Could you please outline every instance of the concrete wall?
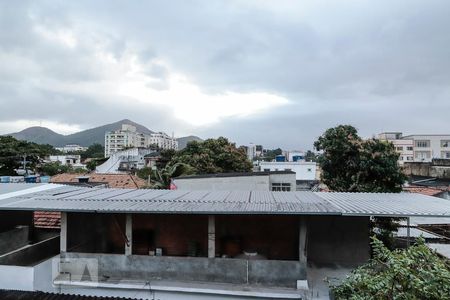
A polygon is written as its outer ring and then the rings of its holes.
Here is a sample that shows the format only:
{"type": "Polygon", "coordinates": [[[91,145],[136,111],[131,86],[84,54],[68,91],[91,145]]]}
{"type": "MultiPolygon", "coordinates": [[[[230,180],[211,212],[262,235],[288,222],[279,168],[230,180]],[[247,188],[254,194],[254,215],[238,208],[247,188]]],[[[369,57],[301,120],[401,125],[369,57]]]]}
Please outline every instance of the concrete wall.
{"type": "Polygon", "coordinates": [[[269,175],[263,176],[247,176],[225,177],[200,178],[190,179],[186,178],[180,179],[174,178],[174,183],[179,190],[211,190],[226,191],[233,190],[238,191],[261,190],[266,191],[270,190],[269,175]]]}
{"type": "Polygon", "coordinates": [[[0,233],[0,255],[7,253],[27,245],[29,242],[29,231],[30,231],[28,226],[19,226],[11,230],[0,233]]]}
{"type": "MultiPolygon", "coordinates": [[[[406,175],[425,176],[441,178],[450,178],[450,166],[445,163],[440,163],[443,165],[435,165],[431,163],[423,162],[413,162],[411,163],[404,163],[403,167],[403,171],[406,175]]],[[[439,161],[447,161],[445,160],[436,160],[439,161]]]]}
{"type": "MultiPolygon", "coordinates": [[[[109,254],[100,254],[66,253],[63,258],[76,259],[81,258],[94,259],[98,261],[98,274],[100,278],[104,276],[114,279],[159,280],[214,282],[221,283],[244,284],[260,284],[266,286],[274,286],[295,287],[297,280],[306,279],[306,266],[298,261],[249,260],[218,258],[170,257],[158,257],[134,255],[130,256],[109,254]]],[[[66,264],[63,271],[70,272],[73,278],[85,270],[74,264],[66,264]]]]}
{"type": "Polygon", "coordinates": [[[0,256],[0,264],[3,265],[28,266],[33,266],[38,262],[53,256],[59,253],[59,236],[58,236],[30,245],[24,247],[0,256]]]}
{"type": "Polygon", "coordinates": [[[17,290],[30,291],[34,290],[33,284],[34,280],[33,267],[10,266],[0,265],[0,289],[13,290],[17,290]]]}
{"type": "Polygon", "coordinates": [[[355,217],[333,216],[310,216],[308,219],[308,247],[307,252],[308,262],[319,264],[336,264],[352,266],[363,264],[370,258],[369,231],[369,217],[355,217]]]}
{"type": "Polygon", "coordinates": [[[266,168],[270,171],[281,171],[290,170],[296,173],[296,180],[316,180],[316,168],[317,166],[315,162],[260,162],[260,168],[263,172],[266,168]]]}

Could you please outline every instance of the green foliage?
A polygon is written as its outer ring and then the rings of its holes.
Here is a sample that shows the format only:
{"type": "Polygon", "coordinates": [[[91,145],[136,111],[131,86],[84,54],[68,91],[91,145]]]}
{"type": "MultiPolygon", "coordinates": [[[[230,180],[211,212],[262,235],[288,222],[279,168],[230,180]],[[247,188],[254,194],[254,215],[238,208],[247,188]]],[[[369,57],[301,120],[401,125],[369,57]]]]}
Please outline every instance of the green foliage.
{"type": "Polygon", "coordinates": [[[71,169],[71,167],[67,165],[63,165],[59,162],[51,162],[43,164],[42,164],[39,168],[40,173],[43,175],[53,176],[57,174],[66,173],[70,171],[71,169]]]}
{"type": "Polygon", "coordinates": [[[100,165],[104,163],[108,158],[107,158],[101,157],[103,158],[94,158],[89,160],[86,164],[86,168],[90,171],[94,171],[98,165],[100,165]]]}
{"type": "Polygon", "coordinates": [[[165,149],[160,151],[160,157],[158,161],[156,162],[156,166],[158,169],[162,169],[166,167],[166,166],[172,159],[175,155],[177,151],[173,149],[165,149]]]}
{"type": "Polygon", "coordinates": [[[57,154],[57,151],[50,145],[42,145],[30,142],[18,140],[10,136],[0,136],[0,175],[16,175],[15,169],[22,167],[22,162],[25,156],[27,163],[27,169],[34,170],[44,157],[53,154],[57,154]]]}
{"type": "MultiPolygon", "coordinates": [[[[359,137],[355,128],[349,125],[340,125],[336,127],[328,129],[314,144],[316,150],[323,152],[318,159],[319,164],[322,170],[322,182],[328,186],[332,191],[345,192],[401,192],[402,186],[406,179],[398,165],[398,154],[391,143],[386,142],[375,139],[363,140],[359,137]]],[[[397,230],[398,224],[395,223],[396,220],[391,218],[375,218],[374,227],[374,231],[385,244],[391,248],[393,247],[393,236],[392,232],[397,230]]]]}
{"type": "Polygon", "coordinates": [[[145,167],[136,171],[136,175],[140,178],[146,180],[151,176],[153,172],[151,167],[145,167]]]}
{"type": "Polygon", "coordinates": [[[369,300],[382,300],[386,299],[405,300],[418,300],[422,299],[427,300],[450,299],[450,266],[449,262],[441,258],[426,246],[423,239],[419,239],[417,244],[408,248],[409,249],[391,251],[385,247],[381,241],[373,238],[372,245],[374,252],[374,257],[365,265],[353,271],[350,276],[343,281],[340,285],[330,287],[336,299],[369,300]]]}
{"type": "Polygon", "coordinates": [[[267,150],[262,158],[263,161],[267,161],[269,162],[275,160],[276,156],[282,154],[282,149],[278,148],[277,149],[269,150],[267,150]]]}
{"type": "Polygon", "coordinates": [[[402,189],[402,185],[406,179],[398,165],[398,159],[399,155],[395,150],[393,144],[375,139],[363,140],[359,137],[355,128],[349,125],[341,125],[327,130],[315,143],[316,150],[324,152],[318,159],[322,172],[322,180],[332,191],[347,192],[400,192],[402,189]]]}
{"type": "Polygon", "coordinates": [[[150,188],[159,189],[169,189],[170,187],[171,179],[180,176],[193,174],[194,170],[190,165],[182,163],[176,163],[173,165],[167,165],[165,168],[158,170],[159,169],[151,170],[151,177],[150,188]]]}
{"type": "Polygon", "coordinates": [[[104,148],[101,144],[97,143],[93,143],[95,144],[90,145],[86,151],[80,153],[82,159],[91,158],[103,158],[104,156],[104,148]]]}
{"type": "Polygon", "coordinates": [[[308,150],[305,155],[305,161],[310,162],[316,162],[317,160],[317,154],[310,150],[308,150]]]}
{"type": "Polygon", "coordinates": [[[174,155],[169,165],[174,165],[177,163],[182,163],[187,164],[194,168],[195,173],[199,174],[212,173],[243,172],[249,172],[252,168],[252,164],[248,159],[245,152],[241,149],[236,148],[235,144],[230,143],[225,137],[220,137],[217,139],[208,139],[202,142],[196,141],[189,142],[185,148],[174,155]]]}

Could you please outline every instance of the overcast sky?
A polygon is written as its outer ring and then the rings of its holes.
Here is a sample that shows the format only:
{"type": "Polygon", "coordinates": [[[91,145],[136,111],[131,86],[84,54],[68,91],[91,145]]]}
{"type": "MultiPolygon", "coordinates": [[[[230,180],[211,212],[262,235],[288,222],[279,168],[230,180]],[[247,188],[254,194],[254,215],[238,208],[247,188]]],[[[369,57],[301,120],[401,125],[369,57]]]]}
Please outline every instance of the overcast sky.
{"type": "Polygon", "coordinates": [[[174,131],[176,136],[195,134],[203,138],[223,135],[240,144],[254,143],[289,149],[311,149],[313,141],[327,128],[343,123],[355,125],[365,137],[383,131],[402,131],[406,133],[450,133],[450,1],[381,0],[303,1],[210,1],[18,1],[0,0],[0,133],[16,132],[30,126],[42,125],[64,134],[128,118],[153,130],[174,131]]]}

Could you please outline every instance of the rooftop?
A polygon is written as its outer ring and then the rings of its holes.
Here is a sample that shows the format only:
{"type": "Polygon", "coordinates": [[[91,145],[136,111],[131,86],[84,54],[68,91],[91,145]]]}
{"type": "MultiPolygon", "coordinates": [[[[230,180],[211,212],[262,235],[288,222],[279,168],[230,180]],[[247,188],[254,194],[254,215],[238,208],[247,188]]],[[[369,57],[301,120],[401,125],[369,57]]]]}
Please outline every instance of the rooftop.
{"type": "Polygon", "coordinates": [[[51,178],[50,182],[55,183],[78,183],[80,177],[84,176],[89,178],[89,183],[103,183],[107,185],[112,188],[127,188],[132,189],[141,188],[146,186],[146,181],[136,176],[127,174],[104,174],[100,173],[82,174],[75,174],[65,173],[56,175],[51,178]]]}
{"type": "Polygon", "coordinates": [[[36,191],[21,195],[15,195],[0,200],[0,210],[62,211],[71,212],[134,213],[198,214],[262,214],[281,215],[285,214],[304,215],[379,216],[405,217],[410,216],[435,217],[450,217],[450,201],[440,198],[411,193],[338,193],[301,191],[297,192],[243,191],[197,191],[134,189],[92,188],[54,185],[51,190],[47,187],[41,191],[36,191]]]}
{"type": "Polygon", "coordinates": [[[264,176],[282,174],[295,174],[295,172],[291,171],[265,171],[263,172],[238,172],[224,173],[206,174],[194,175],[182,176],[174,178],[175,180],[184,179],[192,179],[211,178],[234,177],[238,177],[259,176],[264,176]]]}

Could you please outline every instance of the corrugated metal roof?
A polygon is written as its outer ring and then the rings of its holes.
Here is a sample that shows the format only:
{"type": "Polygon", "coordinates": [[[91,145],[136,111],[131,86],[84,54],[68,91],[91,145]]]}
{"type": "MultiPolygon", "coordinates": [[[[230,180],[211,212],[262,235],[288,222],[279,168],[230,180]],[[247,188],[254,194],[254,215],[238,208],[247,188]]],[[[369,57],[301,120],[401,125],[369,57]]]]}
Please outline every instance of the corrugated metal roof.
{"type": "Polygon", "coordinates": [[[359,193],[317,192],[316,195],[332,204],[341,210],[343,215],[356,215],[379,216],[434,216],[439,217],[450,216],[450,201],[443,199],[419,194],[407,193],[359,193]]]}
{"type": "Polygon", "coordinates": [[[222,191],[142,190],[91,188],[67,186],[56,186],[55,188],[12,197],[0,200],[0,210],[67,211],[106,212],[165,213],[232,214],[293,214],[322,215],[326,214],[341,215],[386,216],[421,216],[450,217],[450,201],[444,199],[409,193],[399,194],[367,193],[316,193],[304,191],[298,192],[240,191],[222,191]]]}
{"type": "Polygon", "coordinates": [[[32,188],[46,184],[44,183],[0,183],[0,195],[3,194],[20,191],[32,188]]]}

